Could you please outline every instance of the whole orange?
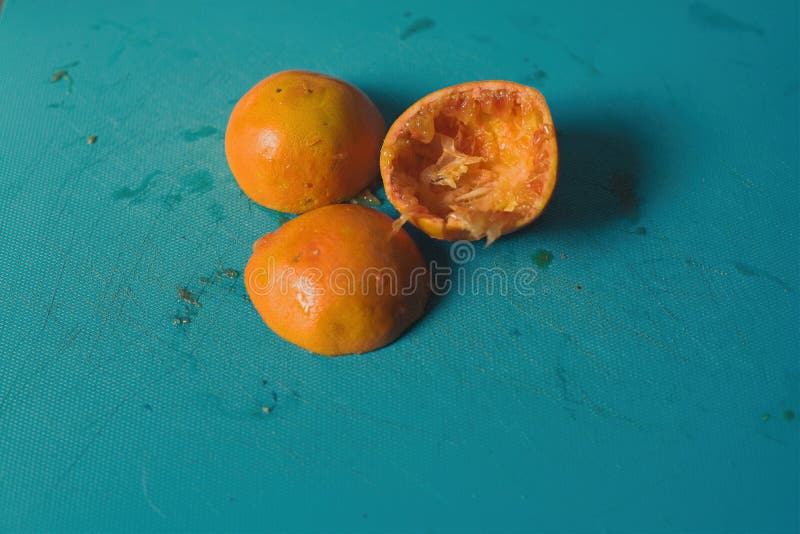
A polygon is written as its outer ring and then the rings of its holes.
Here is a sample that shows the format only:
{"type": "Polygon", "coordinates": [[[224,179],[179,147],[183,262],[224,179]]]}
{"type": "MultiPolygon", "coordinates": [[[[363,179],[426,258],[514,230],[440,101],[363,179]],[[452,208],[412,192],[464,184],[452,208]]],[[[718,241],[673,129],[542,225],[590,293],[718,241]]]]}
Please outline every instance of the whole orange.
{"type": "Polygon", "coordinates": [[[555,130],[550,112],[542,94],[533,88],[507,81],[482,81],[465,83],[442,89],[424,97],[405,111],[389,129],[382,147],[380,166],[387,197],[401,214],[401,221],[408,220],[432,237],[449,240],[486,238],[489,244],[501,235],[523,227],[539,216],[551,197],[556,182],[558,158],[555,130]]]}
{"type": "Polygon", "coordinates": [[[268,326],[281,337],[307,350],[324,355],[336,355],[367,352],[389,344],[423,314],[429,293],[427,272],[423,258],[412,238],[402,230],[394,231],[391,218],[373,209],[356,205],[337,204],[306,213],[286,223],[273,233],[265,235],[254,244],[253,253],[245,269],[245,285],[252,303],[268,326]]]}
{"type": "Polygon", "coordinates": [[[299,213],[350,198],[368,186],[377,175],[379,150],[385,131],[385,123],[381,114],[368,97],[356,87],[341,80],[318,73],[294,70],[276,73],[259,82],[240,99],[231,113],[225,136],[225,151],[230,168],[240,187],[254,201],[269,208],[290,213],[299,213]]]}

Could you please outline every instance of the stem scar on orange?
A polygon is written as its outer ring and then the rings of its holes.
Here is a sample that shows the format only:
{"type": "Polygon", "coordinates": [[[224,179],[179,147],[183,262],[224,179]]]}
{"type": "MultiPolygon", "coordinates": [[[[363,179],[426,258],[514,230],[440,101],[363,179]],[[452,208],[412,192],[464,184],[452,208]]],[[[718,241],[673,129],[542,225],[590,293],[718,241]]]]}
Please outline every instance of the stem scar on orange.
{"type": "Polygon", "coordinates": [[[339,79],[313,72],[293,70],[276,73],[259,82],[240,99],[231,113],[225,136],[225,151],[230,168],[241,189],[255,202],[272,209],[290,213],[300,213],[353,197],[370,184],[377,175],[379,150],[385,131],[384,119],[372,101],[356,87],[339,79]]]}
{"type": "Polygon", "coordinates": [[[423,258],[415,243],[405,231],[393,231],[393,221],[386,215],[373,209],[356,205],[337,204],[320,208],[301,215],[258,240],[245,269],[245,285],[251,301],[267,325],[282,338],[309,351],[330,356],[375,350],[392,342],[423,314],[429,293],[427,269],[423,258]]]}
{"type": "Polygon", "coordinates": [[[501,235],[523,227],[540,215],[551,196],[556,182],[558,155],[553,121],[544,98],[536,89],[509,81],[476,81],[445,88],[423,97],[404,112],[389,129],[381,150],[380,166],[387,197],[400,213],[399,224],[409,221],[434,238],[452,240],[486,238],[488,245],[501,235]]]}

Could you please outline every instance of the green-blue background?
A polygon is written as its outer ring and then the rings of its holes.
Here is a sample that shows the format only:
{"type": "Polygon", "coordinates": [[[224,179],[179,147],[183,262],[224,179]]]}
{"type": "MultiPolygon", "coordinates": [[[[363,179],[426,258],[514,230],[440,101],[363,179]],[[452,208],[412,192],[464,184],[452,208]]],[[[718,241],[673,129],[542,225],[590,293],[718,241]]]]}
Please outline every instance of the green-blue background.
{"type": "MultiPolygon", "coordinates": [[[[798,11],[797,2],[426,2],[8,1],[0,15],[0,530],[527,531],[798,531],[799,400],[798,11]],[[323,71],[356,83],[375,100],[389,122],[420,96],[446,85],[477,79],[509,79],[537,86],[546,94],[559,132],[561,177],[549,211],[533,227],[478,250],[466,267],[533,268],[537,249],[553,252],[552,265],[539,270],[535,296],[451,294],[436,300],[426,317],[397,343],[371,354],[335,359],[318,358],[284,342],[265,327],[244,296],[241,279],[214,279],[218,268],[242,269],[254,239],[280,225],[279,214],[254,205],[239,191],[226,165],[221,137],[236,98],[264,76],[289,67],[323,71]],[[187,325],[173,326],[180,286],[195,291],[202,306],[187,325]],[[50,83],[52,73],[66,69],[71,79],[50,83]]],[[[448,247],[415,235],[429,259],[446,260],[448,247]]]]}

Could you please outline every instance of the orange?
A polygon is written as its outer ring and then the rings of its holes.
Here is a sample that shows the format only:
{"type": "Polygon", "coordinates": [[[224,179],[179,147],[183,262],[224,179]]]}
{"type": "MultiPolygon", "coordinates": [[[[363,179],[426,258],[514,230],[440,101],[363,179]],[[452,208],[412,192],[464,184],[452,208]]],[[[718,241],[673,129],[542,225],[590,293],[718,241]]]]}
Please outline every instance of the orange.
{"type": "Polygon", "coordinates": [[[377,175],[379,149],[386,129],[383,117],[368,97],[356,87],[341,80],[321,74],[296,70],[276,73],[259,82],[240,99],[231,113],[225,136],[225,151],[230,168],[241,189],[254,201],[269,208],[290,213],[299,213],[353,197],[370,184],[377,175]]]}
{"type": "Polygon", "coordinates": [[[427,95],[404,112],[389,129],[381,150],[380,167],[388,200],[397,208],[401,215],[400,222],[409,221],[434,238],[453,240],[487,238],[487,245],[502,235],[523,227],[539,216],[550,198],[556,182],[558,156],[554,124],[544,97],[536,89],[508,81],[478,81],[448,87],[427,95]]]}
{"type": "Polygon", "coordinates": [[[358,205],[338,204],[317,209],[299,216],[257,241],[245,270],[245,285],[252,302],[267,325],[282,338],[307,350],[324,355],[336,355],[367,352],[389,344],[423,314],[429,291],[425,262],[414,241],[402,230],[394,232],[391,218],[381,212],[358,205]]]}

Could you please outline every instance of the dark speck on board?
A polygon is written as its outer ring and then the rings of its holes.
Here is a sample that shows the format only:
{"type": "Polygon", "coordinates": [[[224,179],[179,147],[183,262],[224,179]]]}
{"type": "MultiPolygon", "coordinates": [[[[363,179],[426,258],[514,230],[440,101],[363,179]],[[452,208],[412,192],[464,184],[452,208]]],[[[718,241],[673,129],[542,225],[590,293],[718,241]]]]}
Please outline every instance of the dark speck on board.
{"type": "Polygon", "coordinates": [[[520,330],[518,328],[514,327],[509,332],[509,334],[513,337],[519,337],[521,334],[520,330]]]}
{"type": "Polygon", "coordinates": [[[210,192],[213,188],[213,177],[207,169],[200,169],[180,177],[179,181],[182,191],[192,194],[200,194],[210,192]]]}
{"type": "Polygon", "coordinates": [[[407,26],[400,36],[400,40],[405,40],[414,35],[430,29],[435,26],[435,22],[433,19],[426,17],[416,19],[407,26]]]}
{"type": "Polygon", "coordinates": [[[533,80],[540,83],[544,81],[547,78],[547,74],[544,70],[538,69],[533,73],[533,80]]]}
{"type": "Polygon", "coordinates": [[[634,233],[638,235],[643,236],[647,234],[647,230],[645,227],[641,226],[640,226],[635,229],[634,233]]]}
{"type": "Polygon", "coordinates": [[[535,65],[533,65],[535,70],[533,72],[523,76],[522,81],[524,83],[533,85],[538,86],[543,86],[548,76],[546,72],[535,65]]]}
{"type": "Polygon", "coordinates": [[[221,204],[217,203],[213,203],[206,208],[206,212],[210,215],[215,222],[221,222],[225,217],[225,212],[224,208],[221,204]]]}
{"type": "Polygon", "coordinates": [[[368,188],[363,190],[354,198],[350,199],[350,203],[370,207],[381,206],[381,202],[368,188]]]}
{"type": "Polygon", "coordinates": [[[635,189],[635,181],[632,175],[625,173],[614,173],[609,180],[608,188],[618,199],[621,211],[633,221],[639,220],[639,209],[640,201],[635,189]]]}
{"type": "Polygon", "coordinates": [[[117,200],[129,200],[131,204],[136,204],[140,202],[144,199],[151,188],[153,180],[164,173],[159,170],[157,170],[150,173],[144,177],[137,187],[133,188],[129,187],[120,188],[113,192],[112,197],[117,200]]]}
{"type": "Polygon", "coordinates": [[[479,43],[484,44],[488,44],[492,42],[492,40],[490,36],[482,34],[472,34],[468,36],[473,40],[479,43]]]}
{"type": "Polygon", "coordinates": [[[538,249],[533,256],[534,263],[541,268],[547,268],[551,263],[553,258],[553,254],[549,251],[544,249],[538,249]]]}
{"type": "Polygon", "coordinates": [[[757,276],[757,270],[745,264],[738,262],[734,262],[734,266],[739,273],[746,276],[757,276]]]}
{"type": "Polygon", "coordinates": [[[789,409],[786,409],[783,414],[786,421],[792,421],[796,418],[796,414],[793,410],[789,409]]]}
{"type": "Polygon", "coordinates": [[[181,202],[183,198],[181,194],[174,193],[170,194],[162,196],[162,203],[164,207],[170,210],[172,209],[181,202]]]}
{"type": "Polygon", "coordinates": [[[60,69],[55,71],[52,75],[50,79],[50,83],[57,83],[63,80],[66,84],[67,88],[67,92],[70,93],[72,86],[72,79],[69,73],[66,69],[60,69]]]}
{"type": "Polygon", "coordinates": [[[150,403],[146,403],[141,407],[147,411],[152,411],[153,409],[152,405],[148,404],[150,403]]]}
{"type": "Polygon", "coordinates": [[[178,288],[178,299],[184,302],[193,306],[199,307],[201,306],[199,302],[193,293],[189,290],[185,288],[178,288]]]}
{"type": "Polygon", "coordinates": [[[700,1],[695,1],[688,6],[688,13],[690,20],[706,29],[734,32],[752,33],[760,37],[764,37],[765,33],[764,29],[755,24],[740,20],[712,6],[700,1]]]}
{"type": "Polygon", "coordinates": [[[219,277],[224,278],[237,278],[240,276],[240,272],[234,269],[230,268],[226,268],[226,269],[221,270],[218,274],[219,277]]]}

